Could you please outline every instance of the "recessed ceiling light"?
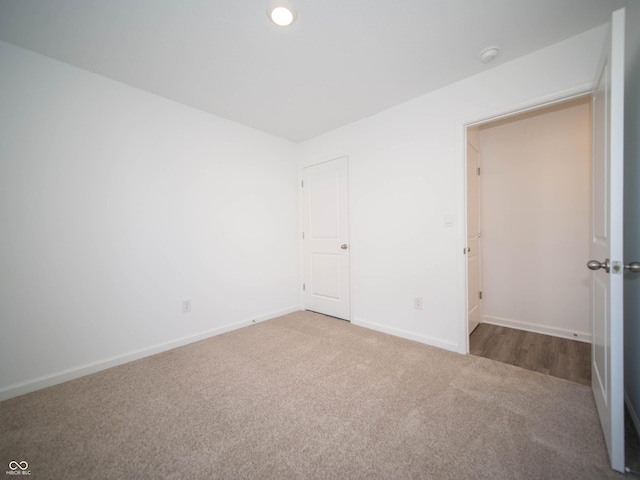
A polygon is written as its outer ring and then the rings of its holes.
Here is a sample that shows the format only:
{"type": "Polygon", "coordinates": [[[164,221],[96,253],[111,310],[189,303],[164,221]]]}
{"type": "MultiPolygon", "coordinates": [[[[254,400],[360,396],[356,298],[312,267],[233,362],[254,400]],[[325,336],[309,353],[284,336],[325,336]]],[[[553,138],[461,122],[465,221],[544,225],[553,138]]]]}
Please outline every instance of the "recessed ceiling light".
{"type": "Polygon", "coordinates": [[[269,17],[276,25],[285,27],[291,25],[296,19],[296,11],[291,5],[281,2],[273,3],[267,11],[269,17]]]}
{"type": "Polygon", "coordinates": [[[498,55],[500,50],[498,46],[489,46],[482,50],[479,55],[481,63],[489,63],[495,59],[498,55]]]}

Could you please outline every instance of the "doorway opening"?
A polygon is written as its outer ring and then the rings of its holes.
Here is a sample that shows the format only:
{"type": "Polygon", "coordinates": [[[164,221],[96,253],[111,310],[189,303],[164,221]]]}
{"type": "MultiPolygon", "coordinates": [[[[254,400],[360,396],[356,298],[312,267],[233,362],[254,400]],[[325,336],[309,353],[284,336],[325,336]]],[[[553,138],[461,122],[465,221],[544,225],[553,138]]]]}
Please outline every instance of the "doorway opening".
{"type": "Polygon", "coordinates": [[[589,274],[583,263],[589,255],[591,204],[591,101],[588,95],[495,120],[479,123],[467,128],[467,267],[469,352],[475,354],[590,385],[590,355],[589,274]]]}

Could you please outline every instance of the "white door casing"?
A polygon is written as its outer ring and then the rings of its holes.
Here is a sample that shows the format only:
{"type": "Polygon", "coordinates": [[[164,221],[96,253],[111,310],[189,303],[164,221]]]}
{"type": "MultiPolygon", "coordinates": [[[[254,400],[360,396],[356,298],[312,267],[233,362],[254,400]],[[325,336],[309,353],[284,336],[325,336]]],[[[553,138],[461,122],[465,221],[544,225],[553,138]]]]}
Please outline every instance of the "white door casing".
{"type": "Polygon", "coordinates": [[[303,255],[304,287],[303,296],[305,309],[344,319],[350,321],[350,254],[348,212],[348,160],[346,156],[337,159],[304,168],[303,173],[303,255]]]}
{"type": "Polygon", "coordinates": [[[467,261],[468,323],[468,334],[471,334],[478,324],[482,322],[481,276],[480,233],[480,178],[480,163],[477,128],[469,128],[467,132],[469,140],[467,144],[467,234],[466,249],[467,261]]]}
{"type": "Polygon", "coordinates": [[[603,268],[591,273],[592,359],[592,388],[611,463],[613,469],[624,472],[624,460],[623,309],[623,272],[622,266],[623,246],[623,188],[624,52],[624,8],[613,13],[610,31],[599,64],[592,94],[593,129],[592,216],[591,259],[601,262],[610,261],[610,273],[603,268]]]}

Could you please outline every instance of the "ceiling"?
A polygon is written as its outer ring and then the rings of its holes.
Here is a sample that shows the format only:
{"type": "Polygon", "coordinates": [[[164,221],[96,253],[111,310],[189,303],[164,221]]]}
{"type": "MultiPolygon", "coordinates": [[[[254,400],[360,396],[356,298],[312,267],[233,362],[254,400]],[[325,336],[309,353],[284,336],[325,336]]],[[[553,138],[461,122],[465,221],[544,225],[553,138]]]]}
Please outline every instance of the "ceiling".
{"type": "Polygon", "coordinates": [[[267,0],[0,0],[0,39],[161,96],[296,142],[311,138],[580,33],[607,22],[612,11],[626,4],[627,0],[292,0],[297,10],[297,21],[288,28],[277,27],[266,18],[267,0]],[[484,46],[500,45],[502,54],[491,64],[482,64],[477,57],[484,46]]]}

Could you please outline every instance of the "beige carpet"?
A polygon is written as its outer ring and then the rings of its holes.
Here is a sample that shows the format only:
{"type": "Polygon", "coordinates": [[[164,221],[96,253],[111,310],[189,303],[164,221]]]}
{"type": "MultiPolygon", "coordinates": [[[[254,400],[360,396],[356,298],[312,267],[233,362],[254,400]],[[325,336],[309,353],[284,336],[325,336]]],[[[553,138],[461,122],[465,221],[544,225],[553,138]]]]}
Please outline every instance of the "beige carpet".
{"type": "Polygon", "coordinates": [[[32,479],[490,479],[595,479],[624,478],[610,470],[590,388],[471,355],[460,355],[364,329],[346,322],[308,312],[298,312],[0,403],[0,461],[6,466],[12,461],[28,461],[32,479]]]}

